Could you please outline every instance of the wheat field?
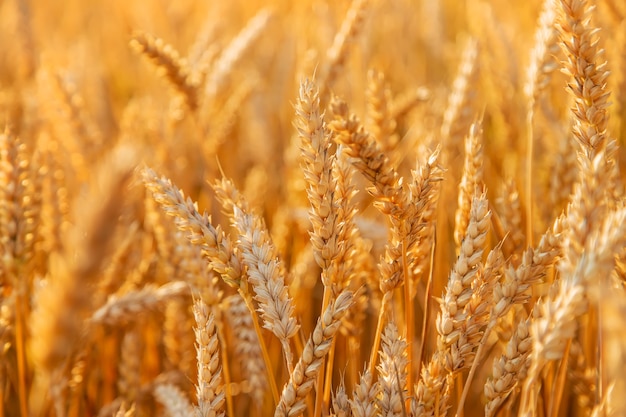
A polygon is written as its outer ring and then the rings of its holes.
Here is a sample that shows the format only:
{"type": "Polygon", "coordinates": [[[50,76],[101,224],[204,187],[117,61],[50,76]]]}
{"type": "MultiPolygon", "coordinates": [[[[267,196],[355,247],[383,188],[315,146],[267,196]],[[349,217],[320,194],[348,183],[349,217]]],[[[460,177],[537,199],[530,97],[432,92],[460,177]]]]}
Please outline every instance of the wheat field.
{"type": "Polygon", "coordinates": [[[624,192],[626,120],[626,4],[621,0],[477,0],[201,1],[7,0],[0,2],[0,347],[0,417],[42,417],[423,416],[626,416],[626,196],[624,192]]]}

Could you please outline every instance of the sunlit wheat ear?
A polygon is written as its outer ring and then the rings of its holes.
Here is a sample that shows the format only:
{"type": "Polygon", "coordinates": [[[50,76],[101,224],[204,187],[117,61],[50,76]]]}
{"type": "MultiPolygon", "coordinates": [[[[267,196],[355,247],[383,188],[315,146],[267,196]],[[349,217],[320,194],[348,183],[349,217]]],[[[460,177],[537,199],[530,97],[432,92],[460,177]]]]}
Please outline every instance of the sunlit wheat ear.
{"type": "Polygon", "coordinates": [[[159,287],[152,285],[147,285],[137,290],[130,291],[120,295],[114,295],[110,296],[105,305],[96,310],[92,315],[90,319],[92,324],[104,324],[110,326],[114,326],[133,321],[139,319],[138,315],[164,306],[167,301],[185,296],[190,296],[189,285],[183,282],[175,281],[159,287]]]}
{"type": "Polygon", "coordinates": [[[184,195],[169,179],[159,178],[153,170],[145,168],[142,173],[143,180],[146,187],[152,194],[154,199],[167,214],[173,218],[179,230],[185,232],[191,243],[198,245],[209,262],[212,269],[218,273],[227,284],[236,288],[241,285],[245,285],[242,281],[242,267],[240,259],[234,251],[229,238],[223,232],[220,226],[214,227],[211,223],[211,219],[206,213],[200,214],[195,203],[190,198],[185,199],[184,195]]]}
{"type": "Polygon", "coordinates": [[[561,275],[561,279],[553,283],[550,296],[536,304],[539,316],[532,321],[531,332],[533,342],[532,363],[524,387],[523,407],[524,412],[533,412],[537,406],[538,380],[540,373],[549,362],[561,359],[565,353],[567,344],[575,335],[579,325],[578,318],[588,311],[590,301],[595,304],[599,303],[597,289],[601,283],[606,286],[606,279],[614,268],[614,253],[617,247],[622,248],[625,243],[624,231],[626,227],[626,210],[622,209],[608,214],[602,223],[601,227],[591,233],[582,251],[584,255],[579,258],[575,264],[571,266],[571,259],[563,257],[557,266],[561,275]]]}
{"type": "Polygon", "coordinates": [[[187,104],[191,110],[195,110],[198,105],[198,86],[193,83],[187,63],[171,45],[167,44],[161,39],[144,32],[137,31],[133,36],[130,45],[133,49],[149,58],[152,62],[167,79],[171,84],[184,98],[187,104]]]}
{"type": "Polygon", "coordinates": [[[485,308],[481,303],[483,294],[473,292],[474,285],[480,286],[484,282],[484,292],[488,292],[488,285],[493,277],[486,277],[482,263],[491,213],[488,208],[486,194],[474,196],[470,213],[470,221],[462,244],[460,253],[452,269],[440,307],[441,311],[437,316],[436,327],[438,333],[437,342],[437,350],[428,363],[423,367],[411,406],[412,412],[417,415],[433,416],[437,413],[445,414],[450,406],[451,377],[453,373],[469,367],[480,338],[476,332],[478,324],[472,315],[479,308],[484,312],[485,308]]]}
{"type": "Polygon", "coordinates": [[[558,52],[558,35],[555,26],[557,16],[556,9],[557,3],[553,0],[544,0],[541,12],[539,16],[537,28],[535,32],[534,45],[531,51],[530,62],[527,68],[524,87],[524,92],[530,101],[529,108],[531,110],[549,82],[552,74],[559,67],[554,57],[558,52]]]}
{"type": "Polygon", "coordinates": [[[190,417],[194,416],[194,410],[189,400],[183,392],[178,388],[169,384],[163,384],[155,387],[153,392],[156,399],[159,402],[164,406],[167,414],[171,417],[190,417]]]}
{"type": "Polygon", "coordinates": [[[309,217],[313,226],[311,241],[314,248],[314,254],[317,262],[323,269],[322,279],[325,286],[330,286],[329,268],[333,260],[339,256],[340,247],[337,241],[340,224],[338,203],[335,196],[336,181],[332,173],[333,162],[335,157],[331,150],[330,135],[325,125],[324,116],[321,112],[319,102],[319,94],[316,86],[310,80],[304,80],[300,86],[299,98],[296,105],[296,126],[301,142],[301,164],[307,183],[307,193],[311,207],[309,213],[309,217]]]}
{"type": "Polygon", "coordinates": [[[442,354],[436,353],[432,359],[423,367],[419,382],[415,388],[415,394],[411,401],[411,415],[431,417],[438,415],[442,416],[446,414],[450,407],[450,400],[452,377],[445,368],[445,362],[442,354]]]}
{"type": "Polygon", "coordinates": [[[328,126],[335,134],[334,138],[337,142],[345,146],[345,154],[352,158],[352,163],[366,178],[372,184],[368,191],[376,198],[378,208],[385,214],[398,217],[397,212],[402,200],[402,187],[399,181],[399,176],[391,164],[389,159],[371,135],[366,131],[357,117],[349,112],[348,104],[338,98],[334,97],[331,103],[331,109],[333,113],[333,120],[328,126]]]}
{"type": "Polygon", "coordinates": [[[138,388],[140,386],[141,378],[142,339],[140,332],[138,330],[139,326],[134,326],[127,329],[123,337],[120,349],[120,360],[118,367],[119,377],[117,383],[119,393],[130,403],[136,400],[138,388]]]}
{"type": "Polygon", "coordinates": [[[477,61],[478,51],[478,45],[476,40],[472,39],[467,43],[462,56],[457,75],[453,83],[452,90],[448,98],[448,103],[445,109],[441,130],[441,135],[444,142],[444,160],[447,160],[448,154],[459,142],[465,134],[470,126],[475,98],[475,92],[471,87],[477,81],[478,65],[477,61]]]}
{"type": "Polygon", "coordinates": [[[246,201],[230,180],[225,178],[213,185],[217,198],[232,218],[232,222],[239,234],[237,246],[240,251],[244,265],[247,267],[248,279],[255,293],[255,298],[259,305],[259,311],[264,322],[263,326],[274,333],[280,341],[284,351],[287,368],[291,371],[292,363],[292,352],[289,339],[297,333],[299,327],[294,314],[293,302],[289,294],[288,288],[285,282],[286,272],[280,257],[262,218],[258,215],[251,212],[246,201]]]}
{"type": "MultiPolygon", "coordinates": [[[[503,228],[503,232],[507,234],[503,247],[505,254],[515,256],[517,258],[522,251],[526,240],[524,232],[524,225],[522,215],[522,209],[520,195],[516,183],[513,179],[507,179],[502,187],[496,202],[498,214],[503,228]],[[508,251],[504,249],[505,247],[510,248],[508,251]]],[[[516,263],[515,259],[512,263],[516,263]]]]}
{"type": "Polygon", "coordinates": [[[373,377],[369,370],[365,369],[359,381],[354,390],[353,397],[350,401],[351,410],[354,417],[374,417],[378,412],[376,405],[376,397],[378,397],[379,391],[379,387],[378,383],[373,381],[373,377]]]}
{"type": "Polygon", "coordinates": [[[351,4],[330,48],[326,52],[326,64],[320,76],[319,84],[322,89],[322,96],[325,102],[328,93],[339,75],[351,50],[352,43],[363,28],[365,13],[369,4],[369,0],[352,0],[351,4]]]}
{"type": "Polygon", "coordinates": [[[383,416],[389,417],[406,415],[405,404],[406,395],[405,388],[407,380],[407,367],[408,363],[407,354],[407,344],[405,339],[399,335],[398,329],[394,323],[390,322],[386,327],[382,339],[381,363],[378,367],[379,375],[379,385],[382,395],[377,401],[378,406],[383,416]]]}
{"type": "Polygon", "coordinates": [[[616,144],[607,131],[609,118],[608,107],[609,92],[606,83],[609,74],[603,51],[599,48],[596,30],[592,24],[593,8],[589,2],[577,0],[563,0],[558,3],[558,13],[557,24],[560,34],[561,45],[566,57],[564,64],[564,72],[571,77],[568,88],[575,102],[572,112],[574,120],[573,133],[580,147],[579,166],[579,182],[575,185],[568,209],[568,231],[565,235],[564,247],[564,259],[569,261],[571,267],[576,264],[590,235],[601,223],[619,181],[615,174],[615,158],[616,144]]]}
{"type": "Polygon", "coordinates": [[[396,125],[396,121],[392,112],[391,92],[386,84],[384,74],[371,69],[368,73],[367,99],[368,109],[368,125],[372,134],[380,144],[382,149],[387,152],[391,151],[397,143],[398,139],[397,135],[393,135],[396,125]]]}
{"type": "Polygon", "coordinates": [[[560,33],[561,46],[566,56],[564,72],[572,78],[568,88],[575,100],[575,105],[572,111],[577,123],[574,127],[573,133],[580,144],[585,155],[591,160],[608,145],[607,129],[608,123],[608,100],[610,94],[606,87],[606,81],[609,73],[604,55],[604,51],[599,48],[597,37],[597,30],[592,26],[593,6],[586,0],[560,0],[557,5],[557,27],[560,33]]]}
{"type": "Polygon", "coordinates": [[[445,350],[458,336],[460,330],[467,318],[464,309],[471,299],[473,291],[472,286],[474,281],[482,272],[481,263],[489,227],[489,220],[491,216],[485,194],[473,198],[470,214],[470,219],[465,237],[462,243],[460,253],[455,263],[447,283],[445,293],[441,303],[441,312],[437,318],[437,330],[439,334],[439,350],[445,350]]]}
{"type": "Polygon", "coordinates": [[[520,321],[517,325],[514,333],[506,346],[504,354],[494,360],[492,368],[492,376],[487,381],[484,387],[484,393],[487,400],[485,407],[485,416],[492,416],[496,413],[498,409],[511,394],[515,387],[525,378],[530,362],[529,356],[532,348],[532,342],[528,328],[532,319],[530,319],[520,321]]]}
{"type": "Polygon", "coordinates": [[[465,139],[465,157],[462,176],[458,189],[458,203],[455,219],[454,239],[458,247],[460,246],[465,235],[469,220],[471,200],[475,193],[482,183],[483,169],[482,121],[477,121],[470,126],[469,132],[465,139]]]}
{"type": "Polygon", "coordinates": [[[273,14],[269,9],[263,9],[256,14],[239,33],[222,51],[220,55],[214,62],[212,67],[207,75],[204,89],[208,100],[212,100],[225,88],[228,77],[233,70],[235,66],[245,55],[249,50],[255,41],[267,27],[269,21],[273,14]]]}
{"type": "Polygon", "coordinates": [[[338,387],[332,398],[332,408],[334,413],[336,417],[346,417],[351,416],[351,411],[348,396],[345,390],[345,387],[342,381],[338,387]]]}
{"type": "Polygon", "coordinates": [[[200,298],[194,302],[193,310],[196,323],[195,329],[198,373],[196,388],[197,405],[196,412],[196,417],[203,417],[224,416],[223,407],[225,400],[221,375],[221,369],[219,361],[219,343],[215,321],[213,314],[209,312],[208,308],[200,298]]]}
{"type": "Polygon", "coordinates": [[[324,357],[328,352],[341,323],[341,319],[353,303],[353,292],[346,291],[339,294],[336,298],[331,300],[327,308],[319,319],[310,337],[307,341],[302,354],[295,367],[289,381],[283,389],[279,403],[274,414],[275,417],[282,416],[298,416],[306,409],[305,398],[313,388],[318,373],[322,364],[324,357]]]}
{"type": "Polygon", "coordinates": [[[0,269],[6,280],[10,280],[16,283],[22,267],[27,267],[34,255],[33,238],[34,230],[30,230],[36,224],[37,205],[30,206],[29,202],[35,202],[32,196],[34,181],[31,169],[31,160],[26,144],[6,127],[4,132],[0,133],[0,199],[3,203],[0,207],[0,235],[4,237],[0,241],[0,253],[2,257],[0,264],[0,269]]]}
{"type": "MultiPolygon", "coordinates": [[[[410,265],[412,270],[413,280],[419,280],[424,279],[427,275],[430,264],[430,253],[434,238],[438,204],[441,190],[441,182],[443,181],[445,173],[443,168],[440,164],[440,148],[438,148],[430,154],[425,162],[420,164],[418,168],[412,172],[412,176],[413,180],[409,187],[415,201],[418,206],[419,222],[423,227],[419,228],[417,243],[409,252],[410,265]]],[[[412,286],[414,294],[417,289],[417,284],[412,286]]]]}

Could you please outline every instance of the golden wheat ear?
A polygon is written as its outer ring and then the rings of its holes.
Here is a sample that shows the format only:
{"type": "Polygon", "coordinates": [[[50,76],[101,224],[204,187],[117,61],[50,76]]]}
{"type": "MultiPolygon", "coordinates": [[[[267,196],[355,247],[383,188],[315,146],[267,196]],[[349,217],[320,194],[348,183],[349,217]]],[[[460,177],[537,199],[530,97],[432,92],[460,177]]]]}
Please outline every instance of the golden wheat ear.
{"type": "Polygon", "coordinates": [[[293,367],[293,357],[290,340],[298,332],[299,326],[294,314],[293,301],[289,294],[288,288],[285,282],[286,276],[285,268],[262,218],[250,210],[247,201],[230,180],[225,178],[213,184],[216,196],[230,217],[239,235],[237,246],[241,254],[243,262],[247,269],[248,280],[254,291],[260,314],[263,319],[263,326],[275,334],[281,343],[284,352],[287,368],[291,374],[293,367]]]}
{"type": "Polygon", "coordinates": [[[284,416],[284,417],[298,415],[306,409],[305,399],[314,386],[316,378],[321,368],[325,356],[330,349],[335,335],[339,329],[342,318],[353,303],[353,292],[345,291],[330,301],[328,307],[324,310],[304,348],[301,356],[296,364],[288,382],[283,389],[279,403],[274,414],[275,417],[284,416]]]}
{"type": "Polygon", "coordinates": [[[145,32],[137,31],[133,34],[130,44],[131,48],[141,54],[145,55],[168,81],[176,91],[184,97],[185,101],[191,110],[195,110],[198,106],[198,86],[193,82],[188,65],[185,59],[181,58],[179,52],[163,40],[145,32]]]}
{"type": "Polygon", "coordinates": [[[196,390],[197,406],[196,410],[198,415],[204,417],[214,416],[221,417],[225,415],[223,408],[225,401],[224,387],[222,381],[220,363],[220,358],[218,350],[219,343],[214,315],[209,310],[205,303],[200,298],[194,301],[193,311],[196,324],[195,329],[198,375],[197,379],[196,390]]]}

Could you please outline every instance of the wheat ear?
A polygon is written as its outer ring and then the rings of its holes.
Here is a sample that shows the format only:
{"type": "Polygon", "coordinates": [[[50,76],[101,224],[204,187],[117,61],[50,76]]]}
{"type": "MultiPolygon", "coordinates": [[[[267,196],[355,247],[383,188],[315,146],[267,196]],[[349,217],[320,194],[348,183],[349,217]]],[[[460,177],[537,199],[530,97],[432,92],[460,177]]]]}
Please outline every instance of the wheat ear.
{"type": "Polygon", "coordinates": [[[379,389],[377,382],[373,381],[373,377],[367,368],[366,368],[360,378],[359,382],[356,386],[353,395],[353,399],[350,400],[351,409],[354,417],[373,417],[377,415],[376,400],[379,389]]]}
{"type": "Polygon", "coordinates": [[[465,155],[462,178],[458,188],[458,204],[455,216],[454,241],[460,247],[468,225],[471,201],[476,189],[481,185],[483,174],[482,121],[479,120],[471,125],[465,140],[465,155]]]}
{"type": "Polygon", "coordinates": [[[333,339],[339,328],[342,318],[353,303],[353,292],[345,291],[330,301],[326,309],[318,320],[312,334],[305,345],[302,355],[294,368],[289,381],[283,389],[278,405],[273,416],[293,417],[301,414],[306,407],[305,402],[306,396],[313,388],[324,357],[330,349],[333,339]]]}
{"type": "Polygon", "coordinates": [[[229,238],[223,232],[220,227],[214,227],[211,223],[211,219],[206,213],[200,214],[195,203],[189,199],[185,199],[184,194],[167,178],[159,178],[153,170],[146,168],[142,172],[144,183],[151,192],[155,200],[167,214],[173,216],[178,229],[186,233],[189,240],[200,247],[207,258],[212,269],[216,271],[228,285],[237,288],[244,284],[242,280],[242,267],[240,259],[235,253],[229,238]]]}
{"type": "Polygon", "coordinates": [[[208,308],[200,298],[194,301],[193,311],[196,324],[195,329],[198,373],[196,389],[197,403],[197,417],[203,417],[224,416],[223,408],[225,400],[224,388],[222,383],[218,349],[219,343],[214,315],[210,313],[208,308]]]}
{"type": "Polygon", "coordinates": [[[580,251],[585,254],[573,266],[565,256],[557,265],[562,278],[553,284],[553,296],[538,304],[539,316],[533,322],[531,329],[533,341],[532,364],[524,387],[522,404],[524,413],[531,413],[535,411],[538,388],[536,382],[541,371],[548,362],[562,358],[569,342],[573,338],[578,327],[578,321],[571,319],[581,317],[588,309],[589,297],[588,291],[593,280],[609,276],[615,265],[613,253],[625,244],[626,208],[608,214],[600,228],[591,233],[585,245],[580,251]]]}
{"type": "Polygon", "coordinates": [[[131,291],[120,295],[113,295],[107,300],[106,304],[101,307],[92,314],[90,322],[94,324],[104,324],[109,326],[113,326],[138,319],[138,314],[160,307],[168,301],[185,295],[189,295],[189,285],[183,282],[175,281],[159,287],[149,284],[140,289],[131,291]]]}
{"type": "Polygon", "coordinates": [[[267,374],[274,400],[278,402],[278,391],[272,370],[273,368],[266,349],[252,300],[248,291],[247,280],[242,271],[242,262],[233,249],[230,240],[219,227],[213,227],[206,213],[200,214],[195,203],[189,199],[185,200],[184,194],[167,179],[158,177],[151,169],[147,168],[143,170],[143,180],[146,186],[152,193],[154,198],[164,211],[175,219],[176,224],[179,230],[186,232],[190,241],[201,248],[203,253],[208,259],[211,268],[218,273],[227,284],[237,289],[244,299],[252,317],[262,350],[267,374]]]}
{"type": "Polygon", "coordinates": [[[488,402],[485,406],[485,416],[489,417],[493,416],[508,397],[519,382],[523,380],[530,364],[529,356],[532,348],[532,340],[529,331],[529,326],[533,319],[530,318],[525,320],[521,320],[517,325],[514,333],[506,346],[504,354],[494,360],[492,367],[492,375],[485,384],[484,389],[484,393],[488,402]]]}
{"type": "Polygon", "coordinates": [[[292,372],[293,358],[289,340],[297,333],[299,326],[294,316],[294,307],[285,282],[286,272],[277,250],[261,217],[251,212],[246,201],[230,180],[224,178],[213,185],[217,198],[232,217],[232,221],[239,234],[238,245],[242,255],[243,263],[247,268],[249,281],[252,285],[259,308],[265,327],[276,335],[282,345],[288,370],[292,372]]]}
{"type": "Polygon", "coordinates": [[[405,401],[406,397],[405,392],[405,388],[407,381],[407,368],[408,364],[407,347],[407,341],[399,335],[397,327],[393,322],[389,322],[386,326],[382,339],[382,350],[380,354],[381,360],[379,367],[379,388],[382,394],[378,399],[377,403],[382,416],[389,417],[399,417],[406,414],[405,401]]]}
{"type": "Polygon", "coordinates": [[[265,28],[273,14],[269,9],[263,9],[256,14],[253,18],[249,20],[244,29],[223,49],[221,54],[215,61],[211,70],[207,76],[205,86],[205,94],[212,100],[224,89],[228,75],[232,72],[234,67],[242,58],[265,28]]]}
{"type": "Polygon", "coordinates": [[[85,286],[94,284],[100,275],[103,263],[111,251],[111,242],[115,229],[110,224],[116,224],[123,205],[120,201],[120,196],[124,195],[134,167],[135,151],[121,146],[115,149],[106,159],[105,163],[97,170],[88,192],[75,202],[76,222],[64,238],[63,253],[51,261],[50,284],[39,294],[38,307],[31,316],[33,334],[37,334],[37,343],[33,345],[33,360],[43,369],[43,374],[48,380],[57,411],[61,416],[62,396],[65,367],[71,358],[85,326],[84,319],[92,311],[91,298],[83,293],[85,286]]]}
{"type": "Polygon", "coordinates": [[[187,63],[171,45],[167,44],[161,39],[144,32],[137,31],[133,36],[129,45],[139,53],[143,54],[153,62],[156,67],[162,70],[167,79],[178,92],[181,93],[190,109],[195,110],[198,105],[198,86],[193,83],[187,63]]]}
{"type": "Polygon", "coordinates": [[[169,417],[194,417],[194,410],[189,400],[181,390],[175,386],[170,384],[160,384],[154,387],[153,392],[155,397],[165,408],[166,412],[169,417]]]}
{"type": "MultiPolygon", "coordinates": [[[[326,53],[326,66],[318,84],[322,87],[322,97],[326,98],[328,92],[344,65],[350,51],[350,41],[354,40],[362,28],[366,10],[368,4],[368,0],[352,0],[349,8],[339,30],[335,36],[332,44],[326,53]]],[[[327,100],[323,99],[324,103],[327,100]]]]}

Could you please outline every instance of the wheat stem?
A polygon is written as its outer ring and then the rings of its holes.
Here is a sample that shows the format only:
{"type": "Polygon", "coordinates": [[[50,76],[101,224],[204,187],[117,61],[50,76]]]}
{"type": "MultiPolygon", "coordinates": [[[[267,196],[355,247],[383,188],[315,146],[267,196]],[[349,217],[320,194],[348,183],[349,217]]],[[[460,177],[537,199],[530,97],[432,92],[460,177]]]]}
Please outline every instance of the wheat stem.
{"type": "Polygon", "coordinates": [[[368,372],[373,375],[375,370],[376,364],[378,357],[378,351],[380,346],[382,334],[384,329],[384,325],[385,321],[384,316],[385,316],[387,307],[392,298],[392,291],[387,291],[389,292],[384,293],[379,313],[376,330],[374,341],[371,350],[370,360],[369,365],[368,372]]]}
{"type": "Polygon", "coordinates": [[[413,385],[413,375],[412,368],[414,363],[413,350],[413,341],[415,332],[414,321],[414,313],[413,298],[412,296],[413,292],[411,287],[412,283],[412,279],[410,279],[409,274],[407,252],[407,244],[406,239],[403,239],[402,244],[402,261],[404,280],[404,291],[405,313],[406,333],[406,337],[408,357],[408,363],[407,386],[409,390],[413,385]]]}
{"type": "MultiPolygon", "coordinates": [[[[324,372],[326,360],[324,358],[321,362],[319,373],[317,378],[316,387],[316,392],[314,414],[312,414],[316,417],[321,416],[323,409],[326,409],[326,405],[323,400],[324,400],[324,386],[325,372],[324,372]]],[[[324,312],[328,306],[330,300],[331,294],[331,290],[329,286],[325,286],[324,291],[321,311],[324,312]]],[[[332,343],[330,348],[332,351],[332,343]]]]}
{"type": "Polygon", "coordinates": [[[278,404],[279,398],[278,390],[273,371],[272,363],[264,340],[262,330],[258,320],[251,294],[239,290],[239,293],[243,299],[250,313],[260,346],[267,373],[268,380],[272,394],[274,404],[278,404]]]}

